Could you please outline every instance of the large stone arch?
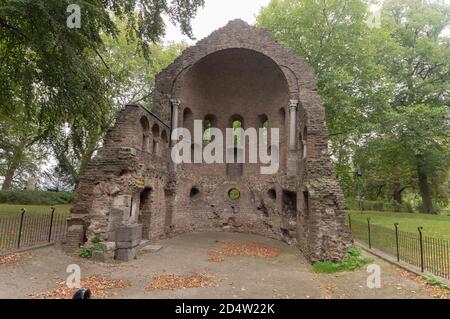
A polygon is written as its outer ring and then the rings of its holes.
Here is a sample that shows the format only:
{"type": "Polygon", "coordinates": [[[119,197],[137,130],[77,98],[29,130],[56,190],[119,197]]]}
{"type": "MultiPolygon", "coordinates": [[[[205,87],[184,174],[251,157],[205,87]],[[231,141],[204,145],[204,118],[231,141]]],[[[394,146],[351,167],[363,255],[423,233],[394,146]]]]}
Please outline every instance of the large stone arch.
{"type": "MultiPolygon", "coordinates": [[[[80,235],[77,230],[87,234],[88,239],[99,232],[105,241],[117,241],[116,230],[111,228],[111,214],[129,210],[129,194],[140,193],[150,186],[156,195],[149,225],[144,225],[145,238],[158,238],[188,232],[219,230],[255,233],[284,241],[299,248],[311,262],[319,260],[342,260],[346,255],[346,249],[351,243],[351,236],[345,224],[342,192],[337,182],[333,166],[328,153],[328,134],[325,122],[325,111],[321,103],[314,74],[302,59],[276,42],[269,31],[253,27],[237,19],[186,50],[156,78],[153,113],[138,106],[128,106],[121,113],[105,140],[104,147],[90,164],[80,183],[70,225],[79,227],[68,232],[75,237],[80,235]],[[171,160],[169,150],[146,153],[141,151],[143,131],[139,122],[142,116],[148,117],[150,129],[156,125],[169,133],[179,126],[191,126],[194,120],[213,118],[217,128],[227,128],[232,117],[237,115],[241,117],[245,127],[260,127],[262,114],[271,127],[278,126],[282,129],[282,142],[272,151],[279,153],[282,163],[279,171],[272,175],[259,175],[259,165],[228,166],[221,164],[189,164],[175,165],[171,160]],[[240,198],[229,198],[230,188],[240,191],[240,198]]],[[[116,246],[116,258],[123,259],[133,255],[135,247],[121,248],[116,246]]],[[[117,231],[133,234],[143,225],[128,225],[120,226],[117,231]]],[[[202,147],[203,141],[190,141],[191,145],[202,147]]]]}

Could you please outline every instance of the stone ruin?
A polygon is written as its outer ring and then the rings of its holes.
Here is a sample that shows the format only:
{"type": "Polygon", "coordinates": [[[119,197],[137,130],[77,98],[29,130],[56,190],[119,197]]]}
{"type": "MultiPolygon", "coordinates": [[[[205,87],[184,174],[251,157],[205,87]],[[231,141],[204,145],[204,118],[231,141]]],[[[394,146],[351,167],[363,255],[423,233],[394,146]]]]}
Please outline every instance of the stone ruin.
{"type": "MultiPolygon", "coordinates": [[[[189,48],[172,64],[157,76],[153,110],[149,111],[138,105],[128,105],[120,112],[114,125],[107,134],[103,146],[89,164],[79,183],[69,221],[67,249],[72,251],[89,242],[95,237],[100,239],[104,248],[103,259],[131,260],[140,248],[156,240],[190,232],[223,231],[253,233],[280,240],[297,247],[310,262],[321,260],[341,261],[352,242],[351,236],[345,222],[342,192],[338,184],[328,150],[328,136],[325,120],[325,111],[317,92],[317,83],[311,68],[291,51],[278,44],[267,30],[256,28],[236,19],[189,48]],[[214,127],[224,130],[237,120],[243,128],[268,126],[280,128],[280,168],[276,175],[260,175],[260,164],[175,164],[171,158],[171,134],[174,129],[182,127],[192,129],[194,120],[206,120],[214,127]],[[238,190],[239,198],[230,198],[230,190],[238,190]]],[[[192,142],[192,149],[199,147],[192,142]]]]}

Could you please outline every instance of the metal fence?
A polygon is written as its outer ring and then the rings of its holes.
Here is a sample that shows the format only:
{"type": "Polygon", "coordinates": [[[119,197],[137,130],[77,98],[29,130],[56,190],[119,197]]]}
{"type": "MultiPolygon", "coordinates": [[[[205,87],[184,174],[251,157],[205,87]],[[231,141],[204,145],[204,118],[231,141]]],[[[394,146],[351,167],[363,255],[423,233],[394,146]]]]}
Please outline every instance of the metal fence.
{"type": "Polygon", "coordinates": [[[375,248],[392,255],[396,257],[398,262],[402,261],[417,267],[423,272],[427,271],[443,278],[450,279],[450,242],[447,240],[424,236],[422,227],[418,227],[417,233],[401,231],[399,223],[393,224],[393,228],[389,228],[372,224],[369,217],[366,222],[358,220],[353,220],[349,214],[348,223],[351,231],[354,238],[367,244],[370,249],[375,248]]]}
{"type": "Polygon", "coordinates": [[[29,248],[49,243],[59,242],[65,240],[67,224],[66,222],[67,214],[58,212],[53,208],[47,213],[38,213],[28,212],[23,209],[16,215],[0,216],[0,253],[2,254],[25,248],[29,248]]]}

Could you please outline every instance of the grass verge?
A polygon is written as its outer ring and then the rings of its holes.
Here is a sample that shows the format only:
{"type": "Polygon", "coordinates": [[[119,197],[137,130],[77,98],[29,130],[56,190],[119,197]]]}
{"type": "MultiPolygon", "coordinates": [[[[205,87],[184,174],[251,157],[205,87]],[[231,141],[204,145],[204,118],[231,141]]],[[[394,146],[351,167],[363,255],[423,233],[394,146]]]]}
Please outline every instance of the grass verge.
{"type": "Polygon", "coordinates": [[[348,256],[344,261],[336,263],[329,261],[318,262],[314,263],[313,267],[313,271],[317,273],[334,273],[344,271],[354,271],[372,262],[372,260],[363,256],[361,250],[355,247],[353,247],[348,249],[348,256]]]}

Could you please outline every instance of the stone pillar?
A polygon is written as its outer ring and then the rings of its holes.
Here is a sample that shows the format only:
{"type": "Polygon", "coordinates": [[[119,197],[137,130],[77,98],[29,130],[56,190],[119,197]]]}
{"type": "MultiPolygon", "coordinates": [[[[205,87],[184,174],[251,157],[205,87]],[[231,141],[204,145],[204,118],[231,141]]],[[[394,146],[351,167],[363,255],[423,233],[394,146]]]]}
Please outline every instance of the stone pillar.
{"type": "Polygon", "coordinates": [[[179,111],[181,103],[179,99],[173,98],[175,99],[171,99],[172,109],[172,132],[178,128],[178,125],[179,111]]]}
{"type": "Polygon", "coordinates": [[[289,140],[289,150],[295,150],[296,148],[296,132],[297,118],[298,100],[290,100],[290,108],[289,106],[290,114],[290,119],[289,140]]]}
{"type": "Polygon", "coordinates": [[[153,145],[154,145],[153,148],[153,154],[157,156],[160,156],[160,145],[159,138],[155,139],[154,138],[153,145]]]}
{"type": "Polygon", "coordinates": [[[296,150],[297,120],[298,100],[290,100],[289,111],[289,143],[287,163],[287,176],[297,176],[298,156],[296,150]]]}
{"type": "Polygon", "coordinates": [[[149,141],[150,143],[150,134],[147,132],[146,131],[143,135],[143,147],[142,151],[144,152],[148,152],[152,151],[150,149],[149,141]]]}
{"type": "MultiPolygon", "coordinates": [[[[174,98],[172,100],[171,98],[172,110],[172,121],[171,126],[172,124],[170,140],[171,148],[178,141],[176,140],[172,140],[172,135],[174,131],[178,128],[179,113],[181,102],[178,98],[174,98]]],[[[175,163],[171,160],[170,161],[169,169],[173,172],[176,172],[177,168],[175,163]]]]}

